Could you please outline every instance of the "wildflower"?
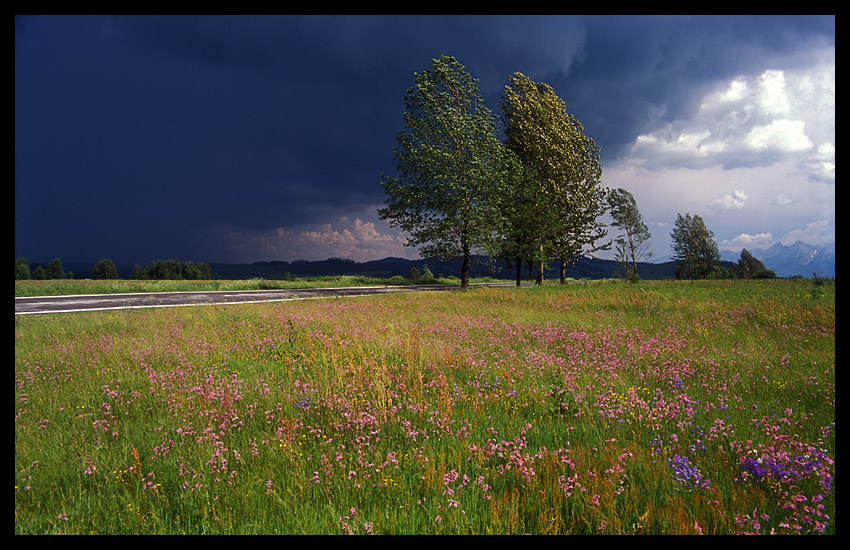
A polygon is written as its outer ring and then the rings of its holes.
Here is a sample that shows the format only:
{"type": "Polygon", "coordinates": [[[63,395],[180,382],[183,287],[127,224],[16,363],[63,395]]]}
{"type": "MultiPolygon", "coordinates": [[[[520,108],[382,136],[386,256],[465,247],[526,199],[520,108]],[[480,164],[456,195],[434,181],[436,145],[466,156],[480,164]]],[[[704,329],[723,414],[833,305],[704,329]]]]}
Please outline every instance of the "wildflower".
{"type": "Polygon", "coordinates": [[[687,457],[676,454],[668,460],[677,482],[684,483],[687,488],[695,487],[700,488],[706,488],[709,484],[709,480],[703,477],[701,473],[696,466],[691,465],[687,457]]]}

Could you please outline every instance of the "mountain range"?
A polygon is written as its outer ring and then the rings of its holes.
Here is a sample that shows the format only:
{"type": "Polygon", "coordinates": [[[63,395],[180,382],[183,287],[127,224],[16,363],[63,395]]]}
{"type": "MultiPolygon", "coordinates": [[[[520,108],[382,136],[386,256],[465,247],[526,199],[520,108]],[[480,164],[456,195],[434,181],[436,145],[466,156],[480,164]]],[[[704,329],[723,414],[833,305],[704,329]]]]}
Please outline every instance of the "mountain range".
{"type": "MultiPolygon", "coordinates": [[[[789,246],[777,243],[766,249],[746,249],[779,277],[791,277],[797,275],[809,277],[814,275],[835,278],[835,243],[829,243],[822,246],[817,246],[798,241],[789,246]]],[[[721,254],[721,259],[736,262],[740,257],[740,253],[727,252],[721,254]]]]}
{"type": "MultiPolygon", "coordinates": [[[[262,278],[269,280],[279,280],[291,276],[300,277],[321,276],[356,275],[380,278],[396,276],[408,277],[413,267],[424,273],[426,265],[435,276],[460,276],[460,261],[442,261],[422,259],[412,260],[391,257],[378,260],[359,262],[338,258],[316,261],[270,261],[245,264],[210,263],[211,274],[221,279],[239,279],[262,278]]],[[[750,253],[779,277],[811,276],[835,277],[835,243],[818,247],[799,241],[789,246],[778,243],[766,249],[748,249],[750,253]]],[[[575,279],[619,278],[622,269],[617,261],[582,257],[566,271],[566,276],[575,279]]],[[[516,279],[516,269],[501,261],[490,261],[480,257],[473,262],[470,273],[472,277],[486,276],[511,280],[516,279]]],[[[638,273],[643,280],[675,278],[678,264],[675,260],[654,263],[644,262],[638,264],[638,273]]],[[[93,263],[63,263],[64,270],[73,272],[75,278],[89,278],[93,263]]],[[[722,252],[720,265],[729,270],[740,258],[740,252],[722,252]]],[[[559,278],[559,262],[550,262],[544,277],[550,280],[559,278]]],[[[119,277],[132,278],[134,267],[117,265],[119,277]]],[[[528,270],[523,268],[522,278],[528,279],[528,270]]]]}

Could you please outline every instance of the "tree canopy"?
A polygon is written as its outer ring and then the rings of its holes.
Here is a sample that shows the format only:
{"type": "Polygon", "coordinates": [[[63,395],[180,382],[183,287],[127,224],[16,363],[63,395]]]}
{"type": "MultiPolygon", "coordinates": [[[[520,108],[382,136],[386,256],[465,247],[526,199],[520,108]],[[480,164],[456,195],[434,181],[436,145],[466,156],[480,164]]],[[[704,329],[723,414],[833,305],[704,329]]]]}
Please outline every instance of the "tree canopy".
{"type": "Polygon", "coordinates": [[[118,271],[113,261],[108,259],[99,259],[92,268],[91,275],[92,279],[118,279],[118,271]]]}
{"type": "Polygon", "coordinates": [[[680,262],[679,269],[677,275],[680,279],[707,278],[712,271],[716,269],[720,261],[719,250],[712,231],[707,229],[701,216],[686,214],[683,218],[682,214],[677,214],[677,218],[671,235],[674,258],[680,262]]]}
{"type": "Polygon", "coordinates": [[[616,247],[616,259],[626,267],[626,275],[628,279],[634,281],[638,280],[637,263],[652,256],[649,246],[651,235],[643,219],[633,195],[625,189],[617,188],[608,191],[608,208],[613,220],[612,225],[624,232],[615,239],[616,247]]]}
{"type": "Polygon", "coordinates": [[[604,209],[604,192],[599,186],[602,172],[598,144],[584,133],[584,128],[576,118],[567,112],[565,103],[548,84],[534,82],[518,71],[509,78],[502,97],[501,106],[505,124],[506,145],[519,159],[533,177],[537,199],[529,205],[527,223],[531,226],[526,232],[532,236],[536,250],[535,259],[538,263],[538,283],[543,283],[543,261],[547,258],[561,258],[561,276],[563,281],[565,263],[578,258],[589,246],[589,251],[598,250],[596,243],[607,234],[599,219],[604,209]]]}
{"type": "Polygon", "coordinates": [[[767,269],[763,263],[752,255],[745,247],[741,252],[741,256],[737,264],[733,267],[733,271],[736,277],[745,279],[772,278],[776,276],[774,272],[767,269]]]}
{"type": "Polygon", "coordinates": [[[504,147],[498,138],[496,118],[484,103],[477,82],[454,57],[441,56],[423,73],[415,74],[414,85],[406,94],[405,103],[404,126],[397,139],[398,145],[394,150],[399,176],[384,176],[381,183],[387,195],[384,207],[378,210],[380,217],[409,233],[408,246],[417,246],[425,257],[448,259],[460,257],[462,261],[461,286],[467,289],[472,252],[476,250],[492,250],[500,220],[497,208],[506,160],[504,147]]]}

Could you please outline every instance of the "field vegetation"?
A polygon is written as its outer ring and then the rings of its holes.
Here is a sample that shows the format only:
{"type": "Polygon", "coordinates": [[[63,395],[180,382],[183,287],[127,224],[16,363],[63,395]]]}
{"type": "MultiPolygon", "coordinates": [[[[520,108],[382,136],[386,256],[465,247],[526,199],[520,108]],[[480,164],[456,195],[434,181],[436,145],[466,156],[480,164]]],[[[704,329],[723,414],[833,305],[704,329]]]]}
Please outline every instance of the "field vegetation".
{"type": "Polygon", "coordinates": [[[478,288],[466,292],[414,293],[296,302],[24,316],[15,318],[15,532],[19,534],[814,534],[835,534],[835,281],[769,280],[598,282],[519,288],[478,288]]]}
{"type": "MultiPolygon", "coordinates": [[[[350,275],[338,276],[294,277],[284,280],[270,280],[259,278],[240,280],[151,280],[129,279],[71,279],[15,280],[15,295],[20,297],[31,296],[106,294],[152,292],[269,290],[307,288],[342,287],[431,284],[460,284],[458,277],[409,277],[396,276],[385,278],[350,275]]],[[[498,281],[488,277],[472,278],[472,284],[498,281]]]]}

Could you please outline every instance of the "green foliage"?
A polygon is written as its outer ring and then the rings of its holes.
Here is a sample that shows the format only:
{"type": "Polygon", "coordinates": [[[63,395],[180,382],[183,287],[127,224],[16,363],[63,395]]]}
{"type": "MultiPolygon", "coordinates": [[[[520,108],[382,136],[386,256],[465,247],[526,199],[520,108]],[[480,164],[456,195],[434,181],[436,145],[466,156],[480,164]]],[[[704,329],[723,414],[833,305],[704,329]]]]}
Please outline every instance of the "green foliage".
{"type": "Polygon", "coordinates": [[[65,274],[63,269],[61,260],[59,258],[55,258],[48,266],[46,272],[46,278],[51,279],[65,279],[65,274]]]}
{"type": "Polygon", "coordinates": [[[522,188],[516,191],[525,202],[519,211],[513,212],[515,220],[511,225],[511,233],[520,236],[516,241],[521,252],[530,247],[536,251],[531,255],[523,255],[527,259],[532,259],[538,264],[538,283],[542,283],[544,261],[548,258],[561,258],[561,278],[563,283],[565,264],[583,254],[608,247],[595,244],[608,233],[598,219],[604,209],[604,194],[599,185],[602,173],[598,145],[586,135],[580,122],[566,110],[566,105],[548,84],[534,82],[519,72],[510,77],[502,97],[501,106],[505,123],[506,144],[528,171],[531,181],[522,176],[511,179],[522,188]],[[523,221],[527,228],[518,230],[516,221],[523,221]]]}
{"type": "Polygon", "coordinates": [[[681,279],[687,279],[716,277],[720,256],[717,244],[713,233],[707,229],[701,216],[687,214],[683,218],[682,214],[677,214],[677,218],[671,235],[674,258],[680,262],[677,277],[681,279]]]}
{"type": "Polygon", "coordinates": [[[156,260],[143,270],[143,278],[149,279],[172,280],[207,280],[211,279],[210,269],[209,265],[205,263],[181,262],[174,259],[168,260],[156,260]]]}
{"type": "Polygon", "coordinates": [[[17,258],[15,261],[15,280],[25,280],[31,278],[31,272],[30,267],[28,261],[24,258],[17,258]]]}
{"type": "Polygon", "coordinates": [[[108,259],[99,259],[92,268],[91,275],[92,279],[118,279],[118,274],[117,269],[113,261],[108,259]]]}
{"type": "Polygon", "coordinates": [[[640,279],[637,272],[637,263],[652,256],[649,246],[651,235],[647,227],[643,221],[634,196],[624,189],[619,188],[609,190],[607,197],[609,211],[613,219],[612,225],[624,232],[615,239],[616,253],[615,257],[624,267],[627,279],[632,282],[636,282],[640,279]]]}
{"type": "Polygon", "coordinates": [[[748,250],[744,248],[741,253],[741,258],[733,268],[733,273],[736,278],[752,279],[775,278],[775,273],[767,269],[762,262],[754,257],[748,250]]]}
{"type": "Polygon", "coordinates": [[[409,233],[408,246],[418,246],[423,256],[444,259],[462,257],[462,286],[466,289],[473,250],[490,248],[499,222],[496,205],[502,178],[504,150],[497,136],[496,118],[484,104],[477,83],[453,57],[441,56],[423,74],[415,74],[415,85],[408,91],[405,100],[404,126],[398,137],[398,146],[394,148],[398,177],[384,176],[382,183],[387,196],[384,207],[379,210],[379,216],[409,233]]]}

